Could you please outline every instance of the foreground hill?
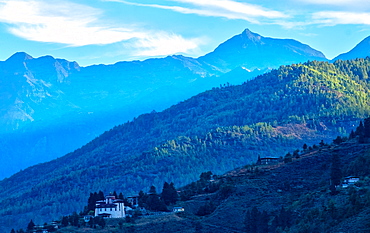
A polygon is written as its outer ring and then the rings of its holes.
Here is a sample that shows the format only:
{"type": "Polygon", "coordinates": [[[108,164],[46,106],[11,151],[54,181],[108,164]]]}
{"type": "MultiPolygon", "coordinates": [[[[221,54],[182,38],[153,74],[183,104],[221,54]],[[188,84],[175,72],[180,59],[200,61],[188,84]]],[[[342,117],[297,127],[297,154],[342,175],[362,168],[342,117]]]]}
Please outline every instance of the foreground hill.
{"type": "Polygon", "coordinates": [[[143,217],[127,223],[117,220],[108,221],[104,230],[99,227],[92,229],[86,226],[77,228],[70,226],[57,231],[61,232],[113,232],[117,233],[128,232],[174,232],[178,231],[191,233],[195,232],[236,233],[240,232],[267,233],[289,232],[293,233],[304,232],[344,232],[348,233],[367,232],[369,228],[370,208],[369,193],[370,195],[369,168],[370,162],[369,121],[365,125],[365,130],[361,132],[359,128],[347,138],[342,139],[330,144],[321,143],[315,147],[300,151],[293,157],[285,156],[284,160],[272,165],[249,165],[238,168],[219,176],[213,176],[211,180],[201,174],[201,179],[180,189],[181,199],[176,205],[184,207],[185,212],[177,214],[169,213],[157,216],[143,217]],[[340,185],[335,188],[331,183],[336,182],[343,183],[349,175],[359,178],[358,182],[347,187],[340,185]],[[188,193],[185,199],[183,193],[188,193]]]}
{"type": "Polygon", "coordinates": [[[282,156],[287,152],[300,148],[305,143],[319,143],[323,138],[326,142],[339,134],[347,134],[357,125],[357,121],[370,113],[368,80],[364,75],[370,73],[370,59],[359,59],[348,61],[339,61],[332,64],[325,62],[310,62],[288,66],[283,66],[242,85],[217,88],[200,94],[159,113],[144,114],[133,120],[110,130],[79,149],[56,160],[28,168],[0,182],[1,226],[24,225],[30,218],[40,223],[80,209],[85,205],[86,197],[90,192],[100,190],[107,192],[114,190],[123,190],[126,194],[135,193],[152,185],[161,186],[164,181],[172,181],[180,186],[195,180],[201,172],[209,170],[215,173],[221,174],[236,167],[255,161],[258,155],[269,156],[282,156]]]}
{"type": "Polygon", "coordinates": [[[77,63],[47,56],[35,58],[25,53],[17,53],[5,61],[0,63],[0,139],[3,148],[1,152],[4,159],[0,167],[0,178],[6,177],[31,165],[57,158],[80,147],[105,131],[134,117],[154,109],[159,111],[201,92],[226,83],[239,84],[272,68],[276,68],[281,65],[302,62],[309,60],[325,59],[323,54],[297,41],[267,38],[246,30],[242,33],[225,42],[210,54],[197,59],[183,56],[169,56],[164,58],[141,61],[120,62],[110,65],[95,65],[81,68],[77,63]],[[24,147],[13,150],[21,142],[24,147]]]}

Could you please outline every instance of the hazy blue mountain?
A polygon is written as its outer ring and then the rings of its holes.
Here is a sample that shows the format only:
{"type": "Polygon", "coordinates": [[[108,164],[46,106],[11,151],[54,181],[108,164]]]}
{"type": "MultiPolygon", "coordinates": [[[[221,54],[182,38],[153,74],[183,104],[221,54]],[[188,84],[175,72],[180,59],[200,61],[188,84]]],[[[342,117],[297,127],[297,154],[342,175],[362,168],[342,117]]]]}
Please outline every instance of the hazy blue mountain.
{"type": "Polygon", "coordinates": [[[295,40],[289,39],[275,39],[261,36],[247,29],[241,34],[233,37],[220,45],[212,52],[202,57],[198,58],[198,60],[214,66],[221,71],[227,72],[238,67],[244,67],[250,70],[268,68],[276,68],[281,65],[286,65],[300,62],[304,62],[308,60],[326,60],[324,54],[310,47],[295,40]]]}
{"type": "Polygon", "coordinates": [[[35,58],[23,52],[15,54],[5,61],[0,62],[0,142],[2,146],[0,152],[4,159],[0,168],[0,179],[28,166],[61,156],[76,149],[107,130],[145,112],[160,111],[185,99],[211,88],[226,84],[239,84],[280,65],[300,62],[308,60],[320,60],[325,59],[322,53],[296,41],[266,38],[246,30],[242,34],[235,36],[221,45],[211,53],[199,58],[192,58],[177,55],[141,61],[120,62],[110,65],[95,65],[81,68],[77,63],[47,56],[35,58]],[[20,142],[24,146],[14,149],[20,142]]]}
{"type": "Polygon", "coordinates": [[[363,40],[352,49],[349,52],[341,54],[334,58],[333,60],[339,60],[337,59],[346,60],[358,58],[365,58],[369,56],[370,56],[370,36],[363,40]]]}
{"type": "Polygon", "coordinates": [[[59,59],[55,59],[49,56],[42,57],[35,59],[25,53],[16,53],[4,62],[0,62],[0,88],[1,98],[0,117],[1,133],[10,131],[21,128],[28,123],[63,114],[65,108],[72,104],[66,99],[62,89],[63,85],[69,81],[68,78],[73,72],[77,72],[80,69],[77,63],[59,59]]]}

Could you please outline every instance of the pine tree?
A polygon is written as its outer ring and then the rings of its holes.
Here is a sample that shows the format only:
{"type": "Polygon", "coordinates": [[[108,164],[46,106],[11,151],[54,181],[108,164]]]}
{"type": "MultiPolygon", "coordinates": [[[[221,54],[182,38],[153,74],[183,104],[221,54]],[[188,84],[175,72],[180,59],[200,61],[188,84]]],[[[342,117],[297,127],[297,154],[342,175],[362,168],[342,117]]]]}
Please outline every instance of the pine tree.
{"type": "Polygon", "coordinates": [[[93,211],[95,210],[96,202],[97,200],[98,202],[98,195],[95,191],[94,193],[90,193],[90,195],[88,199],[87,214],[89,211],[93,211]]]}
{"type": "Polygon", "coordinates": [[[175,204],[177,202],[178,198],[178,193],[175,187],[173,182],[171,182],[170,185],[170,202],[171,204],[175,204]]]}
{"type": "Polygon", "coordinates": [[[332,156],[331,173],[330,172],[331,181],[331,185],[336,186],[340,185],[342,176],[341,165],[340,159],[338,153],[336,152],[334,152],[332,156]]]}
{"type": "Polygon", "coordinates": [[[343,141],[343,139],[339,136],[337,136],[337,138],[333,140],[333,143],[338,145],[342,143],[343,141]]]}
{"type": "Polygon", "coordinates": [[[163,186],[162,192],[161,194],[161,198],[167,206],[168,205],[170,204],[170,186],[166,181],[163,186]]]}
{"type": "Polygon", "coordinates": [[[97,198],[99,200],[104,200],[105,198],[105,196],[103,192],[101,191],[99,191],[97,198]]]}
{"type": "Polygon", "coordinates": [[[35,226],[35,225],[32,219],[31,219],[27,227],[27,232],[32,232],[35,226]]]}
{"type": "Polygon", "coordinates": [[[287,153],[284,158],[284,163],[288,163],[292,162],[292,158],[293,158],[291,154],[289,153],[287,153]]]}
{"type": "Polygon", "coordinates": [[[63,227],[67,227],[69,223],[68,218],[67,216],[63,216],[62,219],[61,224],[63,227]]]}
{"type": "Polygon", "coordinates": [[[258,221],[260,213],[259,212],[257,208],[255,207],[253,207],[251,211],[250,222],[250,231],[253,232],[257,232],[258,226],[258,221]]]}
{"type": "Polygon", "coordinates": [[[370,138],[370,118],[366,118],[365,120],[364,118],[364,137],[366,138],[370,138]]]}
{"type": "Polygon", "coordinates": [[[260,165],[261,165],[261,159],[260,155],[258,155],[257,163],[255,164],[260,165]]]}
{"type": "Polygon", "coordinates": [[[178,197],[177,192],[175,188],[173,183],[169,184],[166,181],[163,186],[162,192],[161,194],[161,198],[164,202],[166,205],[175,204],[177,200],[178,197]]]}
{"type": "Polygon", "coordinates": [[[350,139],[352,139],[356,137],[356,135],[354,131],[352,129],[351,132],[349,136],[350,139]]]}
{"type": "Polygon", "coordinates": [[[319,144],[321,147],[325,146],[325,144],[323,140],[321,140],[319,144]]]}
{"type": "Polygon", "coordinates": [[[150,195],[157,195],[156,188],[156,187],[152,185],[150,188],[149,192],[147,193],[150,195]]]}
{"type": "Polygon", "coordinates": [[[359,136],[364,136],[364,130],[365,132],[364,126],[362,121],[360,121],[360,123],[358,127],[356,129],[355,134],[359,136]]]}
{"type": "Polygon", "coordinates": [[[148,198],[148,195],[141,190],[139,193],[138,203],[140,207],[146,207],[146,203],[148,198]]]}

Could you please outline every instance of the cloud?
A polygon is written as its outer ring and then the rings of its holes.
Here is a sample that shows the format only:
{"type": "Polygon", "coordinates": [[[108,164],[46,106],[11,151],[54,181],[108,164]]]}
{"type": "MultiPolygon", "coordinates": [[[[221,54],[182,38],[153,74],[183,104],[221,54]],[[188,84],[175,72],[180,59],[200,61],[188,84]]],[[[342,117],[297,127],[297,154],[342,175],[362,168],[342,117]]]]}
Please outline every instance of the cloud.
{"type": "Polygon", "coordinates": [[[65,44],[71,46],[78,46],[98,44],[109,44],[136,37],[143,37],[143,34],[128,28],[108,27],[103,25],[99,26],[98,18],[102,12],[94,8],[78,4],[66,2],[60,3],[55,3],[36,1],[20,1],[14,0],[8,1],[0,0],[0,21],[4,23],[8,24],[8,30],[13,34],[24,39],[41,42],[48,42],[65,44]]]}
{"type": "MultiPolygon", "coordinates": [[[[153,4],[149,4],[135,3],[124,0],[104,0],[107,1],[114,2],[118,2],[130,5],[141,6],[146,7],[150,7],[170,10],[185,14],[195,14],[203,16],[221,17],[229,19],[239,19],[247,21],[252,23],[259,24],[266,20],[283,19],[291,17],[285,14],[278,11],[270,10],[257,5],[242,3],[234,1],[228,0],[201,0],[203,1],[195,0],[172,0],[173,2],[189,4],[193,7],[173,6],[153,4]]],[[[279,21],[271,22],[275,23],[279,21]]]]}
{"type": "Polygon", "coordinates": [[[179,53],[186,54],[193,53],[197,53],[199,45],[203,43],[201,38],[189,39],[185,39],[181,36],[175,34],[164,32],[160,32],[147,37],[136,40],[130,43],[125,44],[126,47],[136,48],[135,56],[141,57],[139,56],[150,57],[163,55],[167,55],[179,53]]]}
{"type": "Polygon", "coordinates": [[[253,17],[279,18],[287,18],[288,16],[278,11],[270,10],[256,5],[228,0],[201,0],[203,1],[195,0],[173,0],[173,1],[192,4],[205,8],[209,8],[213,9],[216,16],[218,12],[234,13],[242,15],[247,15],[253,17]]]}
{"type": "Polygon", "coordinates": [[[351,12],[329,11],[324,11],[320,12],[317,12],[312,15],[313,23],[316,24],[321,24],[327,26],[332,26],[341,24],[345,24],[370,25],[370,13],[351,12]]]}
{"type": "Polygon", "coordinates": [[[298,0],[298,2],[302,2],[311,4],[322,5],[342,6],[365,6],[369,4],[368,0],[324,0],[326,1],[320,0],[298,0]]]}
{"type": "Polygon", "coordinates": [[[144,30],[130,26],[124,27],[117,27],[106,24],[100,20],[103,13],[101,10],[84,5],[64,1],[51,3],[46,1],[27,0],[0,0],[0,22],[5,23],[8,27],[8,31],[14,35],[32,41],[63,44],[74,47],[90,45],[106,45],[116,43],[123,43],[134,49],[138,55],[147,55],[154,56],[188,52],[197,48],[198,39],[186,39],[181,36],[160,31],[152,31],[144,30]]]}

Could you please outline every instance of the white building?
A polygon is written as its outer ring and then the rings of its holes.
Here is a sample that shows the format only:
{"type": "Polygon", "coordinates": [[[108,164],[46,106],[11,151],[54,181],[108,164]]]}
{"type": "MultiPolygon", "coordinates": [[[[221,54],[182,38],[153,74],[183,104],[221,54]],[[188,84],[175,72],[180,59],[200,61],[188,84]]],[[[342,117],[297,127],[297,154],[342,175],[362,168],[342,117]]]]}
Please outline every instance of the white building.
{"type": "Polygon", "coordinates": [[[360,180],[360,178],[355,176],[349,176],[345,178],[342,184],[342,188],[346,188],[349,187],[349,186],[354,184],[360,180]]]}
{"type": "Polygon", "coordinates": [[[173,207],[173,210],[172,211],[176,213],[179,212],[184,212],[185,210],[185,208],[183,207],[173,207]]]}
{"type": "Polygon", "coordinates": [[[95,217],[100,216],[104,217],[105,218],[124,218],[126,217],[124,204],[123,200],[117,199],[113,196],[109,195],[110,196],[106,196],[105,200],[98,201],[96,202],[95,213],[95,217]]]}

